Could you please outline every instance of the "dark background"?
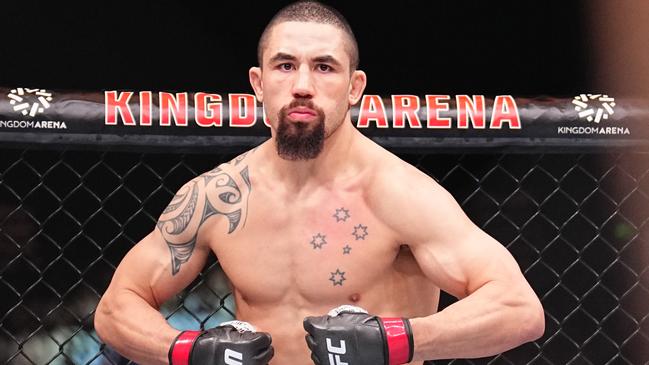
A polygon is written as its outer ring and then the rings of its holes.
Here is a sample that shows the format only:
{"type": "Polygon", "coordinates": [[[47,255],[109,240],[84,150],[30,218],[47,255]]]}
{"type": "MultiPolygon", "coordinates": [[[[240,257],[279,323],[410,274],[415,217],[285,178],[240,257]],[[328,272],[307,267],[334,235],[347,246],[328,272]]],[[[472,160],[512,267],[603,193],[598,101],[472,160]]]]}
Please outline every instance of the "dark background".
{"type": "MultiPolygon", "coordinates": [[[[400,156],[442,183],[477,224],[509,248],[544,305],[547,330],[542,338],[496,357],[469,361],[440,361],[435,363],[580,364],[649,364],[649,240],[646,227],[649,220],[649,165],[647,153],[556,154],[552,152],[512,154],[438,154],[423,151],[400,156]]],[[[0,299],[0,364],[23,365],[39,363],[108,365],[125,363],[96,337],[93,327],[93,310],[121,258],[154,224],[156,217],[180,185],[197,174],[235,156],[229,154],[195,155],[92,151],[88,152],[0,148],[0,299]]],[[[177,1],[87,2],[83,5],[58,2],[5,1],[0,12],[0,86],[82,90],[120,89],[182,91],[249,92],[247,69],[256,63],[256,44],[264,25],[285,2],[201,2],[177,1]]],[[[591,34],[610,30],[592,29],[591,1],[403,1],[386,3],[329,2],[347,16],[359,40],[362,68],[369,74],[367,93],[384,95],[403,93],[422,95],[428,93],[533,96],[539,95],[564,96],[597,91],[601,83],[594,56],[600,50],[591,34]]],[[[209,279],[219,266],[211,262],[197,281],[163,311],[177,327],[209,327],[231,312],[231,297],[209,279]]],[[[631,79],[635,76],[620,66],[616,71],[631,79]]],[[[625,40],[625,34],[615,32],[611,37],[625,40]]],[[[445,295],[442,307],[450,301],[445,295]]]]}
{"type": "MultiPolygon", "coordinates": [[[[164,0],[123,2],[91,1],[83,3],[17,1],[5,2],[1,16],[4,31],[0,45],[0,85],[10,87],[27,86],[55,89],[134,89],[243,92],[251,90],[247,78],[247,69],[256,63],[256,44],[265,24],[287,1],[266,2],[236,1],[223,2],[179,1],[164,0]]],[[[368,93],[396,93],[494,94],[571,96],[577,92],[589,92],[593,89],[592,68],[588,60],[593,50],[588,30],[588,10],[582,1],[394,1],[379,5],[375,2],[328,1],[348,18],[357,36],[361,54],[361,68],[368,73],[368,93]]]]}

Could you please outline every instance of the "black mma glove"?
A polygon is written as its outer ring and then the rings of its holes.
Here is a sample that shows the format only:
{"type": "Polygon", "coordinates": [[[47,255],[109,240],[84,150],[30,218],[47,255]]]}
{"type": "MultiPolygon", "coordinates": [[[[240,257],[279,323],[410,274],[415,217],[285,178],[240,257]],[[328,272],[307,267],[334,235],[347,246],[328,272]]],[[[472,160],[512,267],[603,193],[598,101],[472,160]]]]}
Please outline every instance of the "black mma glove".
{"type": "Polygon", "coordinates": [[[170,365],[267,365],[274,353],[270,334],[262,332],[256,332],[253,326],[246,322],[236,321],[224,322],[217,327],[204,331],[184,331],[172,342],[168,355],[170,365]]]}
{"type": "Polygon", "coordinates": [[[305,317],[303,324],[307,333],[306,338],[307,344],[312,353],[311,357],[316,365],[393,365],[408,363],[412,360],[414,344],[409,320],[404,318],[382,318],[370,315],[362,308],[346,305],[331,310],[328,315],[317,317],[305,317]]]}

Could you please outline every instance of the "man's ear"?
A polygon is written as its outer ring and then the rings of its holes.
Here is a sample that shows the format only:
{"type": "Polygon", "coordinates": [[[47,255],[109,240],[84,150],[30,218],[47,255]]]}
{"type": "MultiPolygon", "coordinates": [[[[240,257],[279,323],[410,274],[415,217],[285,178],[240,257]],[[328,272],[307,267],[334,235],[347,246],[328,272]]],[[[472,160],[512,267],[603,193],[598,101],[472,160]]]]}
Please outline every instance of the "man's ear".
{"type": "Polygon", "coordinates": [[[249,70],[249,80],[252,87],[255,93],[256,97],[259,102],[263,102],[263,90],[262,75],[262,71],[260,67],[251,67],[249,70]]]}
{"type": "Polygon", "coordinates": [[[350,105],[355,105],[359,101],[362,96],[367,82],[366,75],[363,71],[357,70],[353,72],[351,79],[349,91],[349,101],[350,105]]]}

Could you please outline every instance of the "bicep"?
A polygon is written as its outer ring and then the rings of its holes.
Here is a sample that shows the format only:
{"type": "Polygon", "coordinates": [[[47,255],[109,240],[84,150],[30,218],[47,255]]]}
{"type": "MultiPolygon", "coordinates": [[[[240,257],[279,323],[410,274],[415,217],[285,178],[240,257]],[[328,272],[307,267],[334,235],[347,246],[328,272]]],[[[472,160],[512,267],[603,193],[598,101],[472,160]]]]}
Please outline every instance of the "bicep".
{"type": "Polygon", "coordinates": [[[167,207],[162,213],[154,230],[130,250],[118,267],[114,276],[110,289],[120,289],[133,291],[153,306],[157,307],[173,295],[181,290],[197,276],[205,263],[209,250],[206,244],[200,240],[199,232],[204,220],[202,213],[204,205],[204,186],[199,179],[195,179],[182,186],[167,207]]]}
{"type": "Polygon", "coordinates": [[[459,298],[464,297],[493,280],[517,282],[523,277],[515,260],[504,246],[478,227],[468,218],[454,198],[444,189],[429,177],[418,171],[409,170],[403,173],[409,177],[408,194],[392,194],[399,198],[391,199],[391,203],[382,207],[383,211],[387,209],[400,213],[391,215],[397,235],[404,243],[409,245],[422,271],[441,289],[459,298]]]}
{"type": "Polygon", "coordinates": [[[159,229],[155,229],[130,250],[119,265],[109,288],[116,291],[125,290],[133,292],[144,299],[152,306],[157,308],[168,299],[183,289],[193,281],[204,266],[209,250],[194,247],[187,255],[187,259],[180,270],[174,273],[173,269],[174,259],[172,251],[160,232],[159,229]]]}
{"type": "Polygon", "coordinates": [[[432,233],[428,239],[412,242],[411,248],[422,271],[442,289],[458,298],[466,297],[490,281],[511,282],[517,282],[522,276],[517,263],[505,247],[465,218],[448,215],[446,224],[442,227],[437,227],[438,232],[432,233]]]}

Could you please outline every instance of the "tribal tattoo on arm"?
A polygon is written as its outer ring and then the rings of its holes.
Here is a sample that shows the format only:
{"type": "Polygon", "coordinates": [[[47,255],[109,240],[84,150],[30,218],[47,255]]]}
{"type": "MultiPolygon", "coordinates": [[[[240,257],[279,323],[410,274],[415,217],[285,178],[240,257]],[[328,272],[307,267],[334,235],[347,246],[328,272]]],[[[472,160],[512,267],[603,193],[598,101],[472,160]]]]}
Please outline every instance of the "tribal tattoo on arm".
{"type": "Polygon", "coordinates": [[[199,229],[208,218],[217,215],[225,216],[228,221],[228,235],[236,230],[244,227],[247,216],[248,200],[252,188],[247,164],[242,163],[246,153],[231,161],[203,174],[184,185],[177,193],[161,215],[156,225],[163,237],[170,251],[172,276],[179,272],[181,265],[189,261],[195,249],[199,229]]]}

